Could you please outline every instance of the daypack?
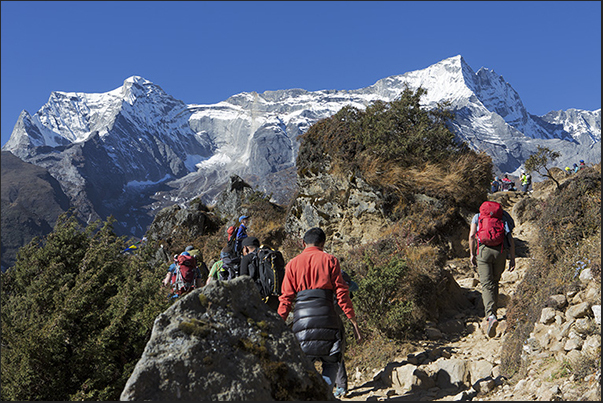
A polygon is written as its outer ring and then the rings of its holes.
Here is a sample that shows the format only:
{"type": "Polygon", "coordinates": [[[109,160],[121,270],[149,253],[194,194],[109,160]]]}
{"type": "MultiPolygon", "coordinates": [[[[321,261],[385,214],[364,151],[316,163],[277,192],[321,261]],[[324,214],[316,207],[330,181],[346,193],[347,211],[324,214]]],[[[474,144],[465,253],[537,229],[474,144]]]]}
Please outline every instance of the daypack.
{"type": "Polygon", "coordinates": [[[236,236],[238,232],[239,227],[235,225],[231,225],[227,230],[227,236],[228,234],[227,243],[227,247],[230,247],[234,252],[235,248],[236,236]]]}
{"type": "Polygon", "coordinates": [[[504,223],[502,219],[503,215],[503,211],[502,207],[499,203],[491,201],[484,201],[480,207],[478,222],[478,229],[476,235],[478,242],[478,249],[480,243],[489,246],[496,246],[501,245],[501,250],[505,234],[504,223]]]}
{"type": "Polygon", "coordinates": [[[283,256],[281,252],[277,250],[273,250],[267,247],[260,247],[254,255],[252,261],[254,272],[250,272],[257,285],[263,300],[267,301],[269,296],[281,296],[281,287],[285,273],[285,264],[283,256]]]}
{"type": "Polygon", "coordinates": [[[222,267],[218,271],[219,276],[220,280],[225,281],[238,277],[239,273],[240,257],[236,256],[236,257],[225,256],[222,260],[222,267]]]}
{"type": "Polygon", "coordinates": [[[188,292],[195,288],[196,272],[196,260],[194,256],[186,255],[182,254],[178,256],[177,263],[172,283],[173,292],[178,295],[188,292]]]}

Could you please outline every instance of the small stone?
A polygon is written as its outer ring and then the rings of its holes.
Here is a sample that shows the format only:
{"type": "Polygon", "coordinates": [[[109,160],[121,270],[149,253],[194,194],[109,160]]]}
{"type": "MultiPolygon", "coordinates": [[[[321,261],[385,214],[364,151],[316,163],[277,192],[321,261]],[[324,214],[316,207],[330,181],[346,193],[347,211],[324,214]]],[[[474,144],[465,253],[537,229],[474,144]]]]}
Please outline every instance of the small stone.
{"type": "Polygon", "coordinates": [[[555,309],[550,307],[546,307],[542,309],[540,319],[540,323],[547,324],[554,322],[555,318],[555,309]]]}
{"type": "Polygon", "coordinates": [[[571,306],[567,309],[565,314],[567,319],[571,319],[580,318],[588,315],[588,314],[590,310],[590,306],[588,302],[583,302],[576,305],[571,306]]]}
{"type": "Polygon", "coordinates": [[[557,294],[555,295],[550,296],[547,302],[547,306],[551,307],[554,309],[559,310],[564,308],[567,304],[567,300],[564,294],[557,294]]]}
{"type": "Polygon", "coordinates": [[[601,325],[601,306],[600,304],[598,305],[594,305],[591,307],[592,313],[593,311],[595,321],[597,325],[601,325]]]}

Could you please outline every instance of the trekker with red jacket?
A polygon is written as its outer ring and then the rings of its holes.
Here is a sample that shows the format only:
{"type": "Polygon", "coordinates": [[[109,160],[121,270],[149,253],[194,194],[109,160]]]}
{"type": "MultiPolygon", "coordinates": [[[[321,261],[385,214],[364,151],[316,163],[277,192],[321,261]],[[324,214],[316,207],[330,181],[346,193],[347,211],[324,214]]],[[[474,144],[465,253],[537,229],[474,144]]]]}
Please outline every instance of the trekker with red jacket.
{"type": "MultiPolygon", "coordinates": [[[[326,235],[322,229],[316,227],[307,231],[303,238],[304,250],[287,264],[281,290],[278,313],[286,321],[294,301],[292,329],[305,353],[312,361],[322,361],[322,374],[329,385],[334,386],[340,362],[343,358],[344,333],[341,319],[335,309],[335,299],[353,326],[355,335],[358,340],[362,339],[358,326],[349,292],[349,286],[345,281],[337,258],[323,251],[326,235]]],[[[338,388],[335,395],[342,398],[347,391],[338,388]]]]}

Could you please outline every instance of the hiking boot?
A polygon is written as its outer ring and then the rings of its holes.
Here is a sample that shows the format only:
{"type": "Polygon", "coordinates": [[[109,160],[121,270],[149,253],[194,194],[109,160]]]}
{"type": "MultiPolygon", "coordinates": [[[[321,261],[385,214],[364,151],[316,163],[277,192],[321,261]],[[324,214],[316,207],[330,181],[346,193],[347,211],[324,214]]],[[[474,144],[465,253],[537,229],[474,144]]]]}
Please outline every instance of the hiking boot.
{"type": "Polygon", "coordinates": [[[498,322],[497,318],[493,315],[492,315],[488,318],[488,322],[487,333],[488,337],[492,338],[496,335],[496,331],[498,323],[498,322]]]}
{"type": "Polygon", "coordinates": [[[334,396],[337,398],[342,398],[346,396],[348,391],[341,387],[337,387],[334,393],[334,396]]]}

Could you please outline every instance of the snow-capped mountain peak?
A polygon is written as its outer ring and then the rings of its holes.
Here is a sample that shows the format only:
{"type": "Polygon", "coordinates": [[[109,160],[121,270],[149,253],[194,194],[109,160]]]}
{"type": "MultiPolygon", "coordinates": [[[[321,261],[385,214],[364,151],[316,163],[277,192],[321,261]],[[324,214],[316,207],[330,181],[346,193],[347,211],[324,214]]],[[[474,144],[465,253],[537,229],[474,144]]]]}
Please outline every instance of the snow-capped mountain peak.
{"type": "Polygon", "coordinates": [[[448,100],[455,115],[451,128],[460,140],[491,155],[497,173],[517,171],[540,144],[562,151],[563,159],[600,160],[600,110],[592,112],[575,110],[552,112],[541,117],[530,114],[511,85],[493,70],[482,67],[476,73],[460,54],[422,69],[381,79],[371,86],[354,90],[333,90],[309,91],[298,89],[238,93],[216,104],[187,104],[175,99],[149,80],[136,75],[127,78],[119,88],[103,93],[53,92],[45,105],[32,116],[25,111],[21,113],[10,139],[3,148],[27,161],[46,167],[61,183],[68,195],[102,217],[106,213],[115,214],[129,233],[144,233],[144,223],[149,221],[148,209],[199,196],[206,203],[211,203],[233,174],[239,175],[253,186],[273,196],[276,202],[285,202],[296,183],[293,176],[299,145],[298,136],[319,120],[331,116],[347,105],[361,109],[377,100],[388,102],[396,99],[407,85],[410,89],[424,88],[427,92],[420,102],[427,108],[448,100]],[[154,195],[160,188],[167,192],[161,197],[154,195]]]}

